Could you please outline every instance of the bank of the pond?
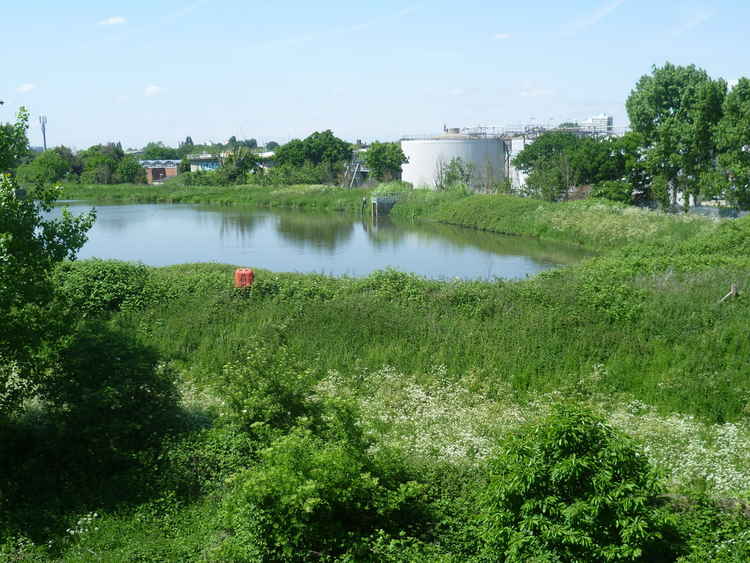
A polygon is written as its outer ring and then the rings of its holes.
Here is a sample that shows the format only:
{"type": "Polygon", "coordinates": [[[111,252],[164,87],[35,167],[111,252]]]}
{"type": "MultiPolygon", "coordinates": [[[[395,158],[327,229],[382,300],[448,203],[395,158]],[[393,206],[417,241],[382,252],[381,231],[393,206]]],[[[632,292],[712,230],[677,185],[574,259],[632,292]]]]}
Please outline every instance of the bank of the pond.
{"type": "MultiPolygon", "coordinates": [[[[462,191],[437,192],[425,190],[404,190],[403,186],[394,185],[394,189],[401,190],[398,202],[390,213],[395,220],[432,221],[511,235],[520,235],[574,244],[598,251],[657,241],[661,244],[671,245],[714,230],[718,222],[704,217],[663,213],[599,200],[553,203],[507,195],[472,195],[462,191]]],[[[361,213],[363,198],[369,198],[373,190],[355,189],[349,190],[331,186],[184,186],[168,183],[160,186],[126,185],[91,185],[69,184],[64,187],[62,198],[84,200],[94,203],[191,203],[288,208],[356,213],[361,213]]],[[[378,187],[377,191],[388,191],[388,185],[378,187]]]]}
{"type": "Polygon", "coordinates": [[[60,198],[68,200],[83,200],[95,203],[181,203],[293,208],[318,211],[359,212],[362,206],[362,199],[370,193],[362,190],[350,190],[329,186],[263,186],[248,185],[236,186],[183,186],[178,184],[148,185],[99,185],[65,184],[60,198]]]}
{"type": "Polygon", "coordinates": [[[714,230],[717,222],[703,217],[680,214],[669,214],[601,200],[588,200],[554,203],[508,195],[469,195],[459,192],[433,192],[417,190],[404,194],[391,212],[395,218],[429,220],[504,234],[522,235],[577,244],[596,250],[607,250],[635,243],[650,243],[658,240],[662,244],[671,245],[714,230]]]}

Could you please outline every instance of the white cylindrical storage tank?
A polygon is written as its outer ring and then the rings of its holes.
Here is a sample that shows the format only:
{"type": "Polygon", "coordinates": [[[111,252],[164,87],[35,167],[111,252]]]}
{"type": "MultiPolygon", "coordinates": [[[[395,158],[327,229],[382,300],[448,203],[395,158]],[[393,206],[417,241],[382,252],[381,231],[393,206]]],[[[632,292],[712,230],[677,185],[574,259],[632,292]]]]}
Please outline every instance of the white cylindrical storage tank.
{"type": "Polygon", "coordinates": [[[456,135],[419,139],[401,139],[401,148],[409,161],[402,166],[402,180],[411,183],[416,187],[436,188],[440,178],[446,167],[453,159],[458,158],[464,163],[469,165],[472,171],[471,185],[476,188],[481,188],[503,180],[506,175],[506,163],[505,146],[502,139],[495,137],[475,137],[456,135]]]}

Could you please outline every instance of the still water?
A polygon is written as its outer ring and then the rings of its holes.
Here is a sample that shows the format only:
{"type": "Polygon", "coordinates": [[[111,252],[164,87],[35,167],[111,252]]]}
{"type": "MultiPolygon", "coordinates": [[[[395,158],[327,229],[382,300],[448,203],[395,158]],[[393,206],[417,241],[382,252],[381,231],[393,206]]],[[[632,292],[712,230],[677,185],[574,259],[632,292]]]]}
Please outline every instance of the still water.
{"type": "MultiPolygon", "coordinates": [[[[573,263],[587,256],[586,252],[574,247],[519,237],[510,237],[445,225],[396,223],[381,218],[377,224],[348,215],[332,214],[322,215],[291,211],[271,211],[233,207],[218,207],[184,204],[145,204],[141,205],[96,205],[97,220],[89,235],[89,240],[79,253],[80,259],[92,257],[136,261],[155,266],[197,262],[215,262],[267,269],[280,272],[313,272],[334,275],[366,276],[373,271],[390,267],[436,279],[458,278],[467,279],[519,279],[565,264],[573,263]]],[[[90,209],[91,205],[75,202],[67,205],[76,214],[90,209]]]]}

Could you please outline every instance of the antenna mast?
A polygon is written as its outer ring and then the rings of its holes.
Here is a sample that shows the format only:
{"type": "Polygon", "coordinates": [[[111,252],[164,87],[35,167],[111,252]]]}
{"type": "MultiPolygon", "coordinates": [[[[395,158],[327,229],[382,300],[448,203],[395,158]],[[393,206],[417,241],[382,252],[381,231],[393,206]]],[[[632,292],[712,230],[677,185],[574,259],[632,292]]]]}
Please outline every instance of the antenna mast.
{"type": "Polygon", "coordinates": [[[39,115],[39,120],[41,127],[43,138],[43,147],[45,151],[47,150],[46,137],[46,126],[47,120],[46,116],[42,115],[40,117],[39,115]]]}

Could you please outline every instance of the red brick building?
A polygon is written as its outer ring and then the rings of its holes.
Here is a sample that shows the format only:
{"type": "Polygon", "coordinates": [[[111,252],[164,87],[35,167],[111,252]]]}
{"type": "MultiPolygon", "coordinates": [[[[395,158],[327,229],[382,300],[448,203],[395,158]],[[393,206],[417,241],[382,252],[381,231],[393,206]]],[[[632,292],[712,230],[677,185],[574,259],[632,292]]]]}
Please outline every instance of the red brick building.
{"type": "Polygon", "coordinates": [[[148,184],[161,184],[165,179],[176,176],[178,172],[179,160],[141,160],[139,162],[146,171],[147,181],[148,184]]]}

